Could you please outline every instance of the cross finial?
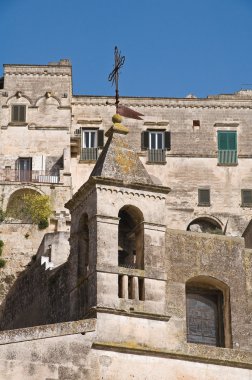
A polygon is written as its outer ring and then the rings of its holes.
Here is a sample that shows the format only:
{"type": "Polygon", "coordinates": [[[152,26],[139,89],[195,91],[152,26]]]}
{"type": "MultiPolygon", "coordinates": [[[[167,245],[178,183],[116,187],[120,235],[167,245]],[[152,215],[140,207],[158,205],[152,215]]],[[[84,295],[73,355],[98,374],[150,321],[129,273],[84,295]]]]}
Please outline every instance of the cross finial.
{"type": "Polygon", "coordinates": [[[114,84],[115,84],[115,94],[116,102],[115,100],[116,108],[116,112],[118,112],[119,96],[119,90],[118,86],[119,78],[119,71],[120,69],[123,65],[125,61],[125,56],[121,56],[121,51],[120,53],[116,45],[114,51],[114,67],[112,71],[109,75],[108,80],[113,82],[111,83],[114,84]]]}

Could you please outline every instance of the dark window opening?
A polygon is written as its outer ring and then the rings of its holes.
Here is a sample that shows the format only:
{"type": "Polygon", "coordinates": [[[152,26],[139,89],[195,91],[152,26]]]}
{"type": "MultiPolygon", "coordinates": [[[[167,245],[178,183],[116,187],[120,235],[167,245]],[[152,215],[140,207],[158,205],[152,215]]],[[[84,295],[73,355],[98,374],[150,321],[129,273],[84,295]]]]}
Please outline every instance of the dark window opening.
{"type": "Polygon", "coordinates": [[[119,217],[120,219],[118,229],[118,266],[134,269],[134,268],[143,269],[144,267],[144,242],[143,233],[144,235],[143,226],[143,216],[140,210],[133,206],[124,206],[119,212],[119,217]]]}
{"type": "Polygon", "coordinates": [[[200,127],[200,120],[193,120],[193,127],[200,127]]]}
{"type": "Polygon", "coordinates": [[[124,276],[120,275],[118,277],[118,296],[119,298],[123,298],[123,277],[124,276]]]}
{"type": "Polygon", "coordinates": [[[144,278],[138,278],[138,286],[139,296],[139,300],[140,300],[144,301],[145,299],[145,295],[144,282],[144,278]]]}

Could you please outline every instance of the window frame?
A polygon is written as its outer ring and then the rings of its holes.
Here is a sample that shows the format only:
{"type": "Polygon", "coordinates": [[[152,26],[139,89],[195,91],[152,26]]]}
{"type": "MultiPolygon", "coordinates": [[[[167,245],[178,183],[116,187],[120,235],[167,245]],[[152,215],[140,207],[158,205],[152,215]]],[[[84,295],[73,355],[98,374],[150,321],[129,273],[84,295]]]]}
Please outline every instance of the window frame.
{"type": "Polygon", "coordinates": [[[191,286],[186,289],[186,321],[187,341],[188,343],[201,344],[210,346],[215,347],[226,347],[225,342],[224,317],[223,306],[224,308],[224,295],[222,291],[218,289],[208,288],[203,287],[199,286],[191,286]],[[197,334],[194,335],[194,339],[189,333],[190,319],[191,315],[189,311],[190,309],[189,303],[192,296],[202,298],[207,302],[209,301],[215,304],[216,311],[215,312],[215,316],[214,320],[216,329],[215,331],[216,335],[216,344],[212,344],[208,341],[207,343],[207,336],[205,337],[206,341],[202,340],[197,341],[197,334]]]}
{"type": "Polygon", "coordinates": [[[238,158],[237,154],[238,150],[237,145],[237,131],[231,130],[222,130],[222,129],[217,131],[217,137],[218,159],[218,165],[221,166],[234,166],[238,164],[238,158]],[[225,135],[227,140],[223,142],[223,137],[221,137],[225,135]],[[225,145],[226,144],[228,146],[224,147],[223,148],[223,144],[225,145]],[[233,140],[229,137],[234,136],[233,140]],[[234,144],[234,147],[231,145],[234,144]]]}
{"type": "Polygon", "coordinates": [[[81,148],[97,148],[98,142],[98,136],[97,129],[90,129],[82,128],[81,141],[81,148]],[[90,146],[93,145],[91,143],[92,141],[91,134],[93,134],[94,132],[94,146],[90,146]],[[86,134],[88,134],[89,138],[89,144],[86,143],[86,134]],[[88,144],[89,146],[87,146],[88,144]]]}
{"type": "Polygon", "coordinates": [[[252,208],[252,189],[241,189],[241,206],[244,207],[248,207],[252,208]],[[246,192],[250,192],[251,197],[251,201],[250,203],[248,202],[244,202],[244,193],[246,192]]]}
{"type": "Polygon", "coordinates": [[[149,145],[148,149],[152,149],[157,150],[162,149],[163,151],[165,145],[164,136],[164,131],[154,130],[149,130],[149,145]],[[153,147],[151,146],[153,141],[152,140],[152,136],[155,136],[155,140],[154,143],[155,147],[153,147]],[[158,135],[159,136],[161,136],[161,147],[158,147],[159,143],[158,135]]]}
{"type": "Polygon", "coordinates": [[[204,187],[206,188],[201,187],[203,188],[198,188],[198,206],[203,207],[207,207],[211,206],[211,195],[210,188],[204,187]],[[201,199],[200,194],[200,193],[204,191],[208,191],[208,196],[209,200],[208,202],[204,202],[199,199],[201,199]]]}
{"type": "Polygon", "coordinates": [[[26,121],[26,105],[24,104],[13,104],[11,107],[11,122],[14,123],[25,123],[26,121]],[[23,117],[22,119],[20,118],[21,114],[21,108],[23,111],[23,117]],[[15,109],[18,115],[16,119],[15,117],[15,109]]]}

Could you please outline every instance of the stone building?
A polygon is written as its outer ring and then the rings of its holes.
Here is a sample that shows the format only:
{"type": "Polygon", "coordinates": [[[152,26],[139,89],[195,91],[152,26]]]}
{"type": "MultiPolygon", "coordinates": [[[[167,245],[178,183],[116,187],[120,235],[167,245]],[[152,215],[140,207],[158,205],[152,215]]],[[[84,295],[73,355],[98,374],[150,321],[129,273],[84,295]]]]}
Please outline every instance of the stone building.
{"type": "Polygon", "coordinates": [[[71,65],[66,59],[46,66],[22,65],[5,65],[0,94],[0,135],[1,139],[0,168],[1,208],[5,212],[19,194],[29,191],[50,195],[53,210],[47,230],[40,231],[35,225],[7,217],[0,225],[0,237],[4,242],[3,256],[7,265],[1,269],[0,352],[0,366],[2,379],[169,379],[252,379],[252,297],[252,260],[251,215],[252,199],[251,156],[252,134],[250,126],[252,111],[252,91],[247,91],[199,99],[192,96],[183,99],[149,98],[121,98],[122,104],[143,114],[142,120],[122,119],[117,115],[111,120],[114,110],[113,99],[105,96],[76,96],[72,94],[71,65]]]}

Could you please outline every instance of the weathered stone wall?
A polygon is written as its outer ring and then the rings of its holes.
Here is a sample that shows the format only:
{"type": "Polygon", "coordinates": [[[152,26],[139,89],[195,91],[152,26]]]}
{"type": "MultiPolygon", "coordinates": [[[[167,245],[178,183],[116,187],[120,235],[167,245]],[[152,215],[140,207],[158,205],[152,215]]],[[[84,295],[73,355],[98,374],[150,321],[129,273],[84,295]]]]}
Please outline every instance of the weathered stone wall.
{"type": "Polygon", "coordinates": [[[245,270],[245,264],[248,269],[248,258],[245,252],[243,239],[239,238],[231,238],[207,234],[201,234],[189,232],[184,232],[176,230],[168,230],[166,244],[167,248],[166,255],[167,285],[166,292],[166,311],[168,315],[172,315],[172,319],[174,326],[172,330],[176,338],[174,344],[185,341],[185,322],[186,318],[185,311],[185,285],[188,280],[202,276],[206,278],[218,280],[227,285],[230,291],[230,306],[231,320],[232,342],[233,347],[251,351],[252,347],[251,342],[251,305],[249,302],[250,296],[249,292],[251,288],[251,277],[249,274],[249,269],[245,270]]]}
{"type": "Polygon", "coordinates": [[[182,350],[156,350],[146,345],[140,345],[133,341],[114,345],[113,342],[99,342],[102,327],[97,326],[94,319],[89,320],[45,326],[2,332],[0,336],[0,359],[1,379],[6,380],[46,379],[65,380],[110,380],[119,378],[126,380],[133,378],[137,380],[165,380],[169,379],[200,380],[204,379],[219,380],[250,380],[252,366],[251,355],[247,353],[223,349],[218,349],[206,346],[199,349],[192,344],[182,350]]]}
{"type": "MultiPolygon", "coordinates": [[[[127,119],[123,122],[130,130],[128,137],[131,146],[135,148],[139,154],[148,171],[156,182],[172,188],[167,203],[167,222],[171,228],[186,229],[190,222],[196,218],[209,216],[218,219],[222,228],[228,235],[241,236],[250,220],[250,208],[241,207],[241,189],[251,189],[251,148],[252,135],[250,126],[252,113],[251,104],[251,91],[226,96],[203,99],[169,99],[147,98],[121,98],[122,103],[144,114],[142,121],[127,119]],[[141,132],[148,129],[171,131],[171,150],[166,153],[166,165],[160,165],[147,163],[147,152],[141,150],[141,132]],[[237,131],[238,151],[238,166],[217,166],[217,134],[218,130],[231,131],[237,131]],[[211,195],[211,203],[209,207],[198,206],[198,188],[209,187],[211,195]],[[193,120],[200,120],[200,127],[193,127],[193,120]]],[[[112,99],[108,97],[94,97],[74,96],[72,102],[73,112],[72,131],[81,127],[87,128],[94,127],[93,122],[97,122],[96,127],[106,130],[111,126],[111,116],[114,112],[114,106],[106,105],[107,101],[111,103],[112,99]]],[[[79,163],[78,157],[72,160],[73,180],[74,193],[87,179],[94,165],[83,161],[79,163]]]]}

